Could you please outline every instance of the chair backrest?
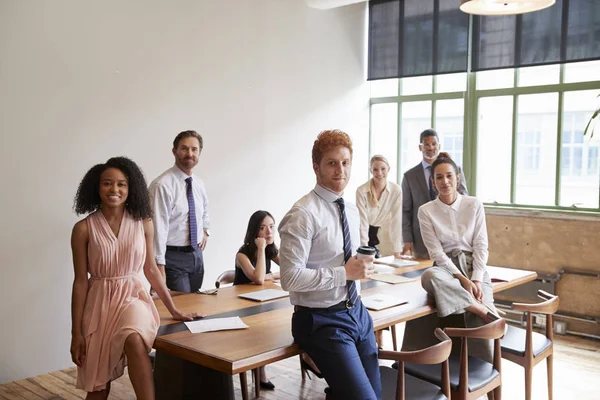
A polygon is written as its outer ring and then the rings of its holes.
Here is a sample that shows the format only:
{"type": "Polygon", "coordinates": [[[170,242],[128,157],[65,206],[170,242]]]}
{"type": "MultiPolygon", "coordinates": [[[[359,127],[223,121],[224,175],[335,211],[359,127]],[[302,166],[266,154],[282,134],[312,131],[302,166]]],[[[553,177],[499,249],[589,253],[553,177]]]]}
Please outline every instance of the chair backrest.
{"type": "Polygon", "coordinates": [[[235,276],[235,270],[228,270],[220,274],[215,283],[215,287],[218,288],[223,284],[229,284],[234,282],[235,276]]]}
{"type": "Polygon", "coordinates": [[[452,347],[451,340],[440,328],[436,328],[435,335],[441,342],[421,350],[413,351],[398,351],[379,350],[379,359],[393,360],[398,361],[398,376],[397,398],[404,399],[404,362],[419,364],[438,364],[442,363],[442,391],[447,398],[450,399],[450,389],[449,366],[448,359],[450,355],[452,347]]]}
{"type": "Polygon", "coordinates": [[[459,382],[459,393],[462,393],[461,399],[465,397],[468,390],[468,349],[467,338],[473,338],[494,340],[493,367],[501,374],[501,348],[500,339],[504,336],[506,324],[505,319],[498,319],[480,327],[474,328],[446,328],[445,331],[449,337],[461,337],[461,346],[459,382]]]}
{"type": "Polygon", "coordinates": [[[537,295],[544,300],[543,302],[530,304],[526,303],[512,303],[512,309],[516,311],[523,311],[526,315],[526,351],[529,352],[532,348],[532,313],[547,314],[546,325],[546,335],[553,343],[553,319],[552,315],[557,312],[559,305],[559,297],[542,290],[538,290],[537,295]]]}
{"type": "Polygon", "coordinates": [[[542,290],[538,290],[537,294],[541,299],[546,300],[542,302],[530,304],[526,303],[512,303],[512,309],[516,311],[533,312],[545,314],[553,314],[557,312],[559,305],[559,296],[551,294],[542,290]]]}

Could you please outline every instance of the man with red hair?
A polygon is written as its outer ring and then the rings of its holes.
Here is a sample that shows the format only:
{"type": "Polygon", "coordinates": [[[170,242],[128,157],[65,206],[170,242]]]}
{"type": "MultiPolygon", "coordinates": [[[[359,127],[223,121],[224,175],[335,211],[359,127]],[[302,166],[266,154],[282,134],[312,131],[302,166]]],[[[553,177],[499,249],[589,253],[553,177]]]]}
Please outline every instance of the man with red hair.
{"type": "Polygon", "coordinates": [[[345,202],[342,196],[351,174],[352,158],[352,142],[347,134],[339,130],[328,130],[320,133],[314,143],[312,154],[313,167],[317,182],[313,190],[296,202],[282,220],[279,229],[281,240],[280,255],[282,288],[290,292],[290,300],[295,307],[292,323],[292,331],[295,341],[312,359],[327,381],[335,398],[368,400],[381,398],[381,386],[378,362],[378,352],[371,318],[360,299],[360,279],[366,278],[373,269],[372,259],[360,259],[353,255],[360,242],[358,210],[354,204],[345,202]]]}

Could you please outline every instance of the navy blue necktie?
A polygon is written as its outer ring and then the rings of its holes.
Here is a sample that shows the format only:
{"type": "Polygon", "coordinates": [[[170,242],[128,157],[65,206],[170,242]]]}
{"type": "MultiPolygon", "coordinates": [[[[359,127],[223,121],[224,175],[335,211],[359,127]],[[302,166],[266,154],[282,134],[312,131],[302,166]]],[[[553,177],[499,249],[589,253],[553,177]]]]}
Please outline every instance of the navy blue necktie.
{"type": "MultiPolygon", "coordinates": [[[[431,173],[430,174],[428,182],[428,188],[429,192],[430,200],[434,200],[436,199],[438,194],[437,190],[434,186],[433,181],[433,177],[431,173]]],[[[431,171],[431,166],[428,166],[427,169],[431,171]]]]}
{"type": "MultiPolygon", "coordinates": [[[[345,204],[343,198],[339,197],[335,202],[338,206],[340,213],[340,218],[343,231],[344,239],[344,261],[345,263],[351,258],[352,254],[352,247],[350,233],[345,211],[345,204]]],[[[347,280],[346,283],[348,294],[348,298],[351,306],[355,305],[358,300],[358,294],[355,281],[351,280],[347,280]]]]}
{"type": "Polygon", "coordinates": [[[192,183],[192,177],[188,177],[185,181],[186,181],[186,192],[189,209],[189,228],[190,244],[193,248],[197,248],[198,244],[198,237],[196,215],[195,203],[194,201],[192,183]]]}

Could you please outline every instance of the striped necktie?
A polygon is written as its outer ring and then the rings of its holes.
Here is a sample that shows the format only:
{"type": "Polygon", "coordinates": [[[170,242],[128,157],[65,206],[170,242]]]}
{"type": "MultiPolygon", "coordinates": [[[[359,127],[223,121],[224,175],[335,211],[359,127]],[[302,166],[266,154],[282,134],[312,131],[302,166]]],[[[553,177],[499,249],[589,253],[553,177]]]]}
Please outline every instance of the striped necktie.
{"type": "Polygon", "coordinates": [[[190,245],[194,248],[198,248],[198,237],[197,230],[196,211],[194,199],[193,195],[192,182],[192,177],[188,177],[185,181],[186,181],[186,192],[189,209],[189,227],[190,245]]]}
{"type": "MultiPolygon", "coordinates": [[[[343,198],[339,197],[335,202],[339,208],[340,214],[340,218],[343,231],[344,239],[344,262],[347,262],[351,258],[352,254],[352,247],[350,233],[345,211],[345,204],[343,198]]],[[[358,294],[355,281],[351,280],[347,280],[346,283],[348,294],[348,299],[350,302],[351,307],[356,304],[358,300],[358,294]]]]}

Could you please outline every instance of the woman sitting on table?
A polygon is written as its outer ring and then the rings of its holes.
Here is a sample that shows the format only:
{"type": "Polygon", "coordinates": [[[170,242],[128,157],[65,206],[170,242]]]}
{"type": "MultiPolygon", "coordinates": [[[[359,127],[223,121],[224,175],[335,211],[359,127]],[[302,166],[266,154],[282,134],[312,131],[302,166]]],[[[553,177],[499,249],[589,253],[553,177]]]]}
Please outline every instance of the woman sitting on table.
{"type": "MultiPolygon", "coordinates": [[[[430,295],[434,296],[439,317],[446,317],[452,314],[464,314],[466,327],[480,326],[499,318],[493,303],[493,289],[486,265],[488,258],[488,241],[483,203],[475,197],[461,195],[457,191],[457,185],[460,180],[457,166],[447,153],[441,153],[432,165],[432,179],[439,194],[437,199],[425,204],[419,208],[418,214],[423,240],[434,263],[422,276],[422,286],[430,295]]],[[[491,341],[484,341],[475,346],[469,346],[469,350],[474,349],[474,355],[487,361],[492,360],[491,341]]]]}
{"type": "Polygon", "coordinates": [[[356,190],[356,203],[360,216],[360,233],[361,245],[368,245],[377,249],[376,257],[394,255],[400,257],[403,245],[402,240],[402,199],[401,186],[386,179],[391,166],[385,157],[381,155],[374,155],[370,161],[370,170],[372,178],[356,190]]]}
{"type": "Polygon", "coordinates": [[[86,400],[104,400],[108,398],[112,381],[123,375],[126,366],[137,399],[154,399],[154,387],[151,364],[147,353],[152,347],[160,322],[158,311],[139,277],[142,270],[175,320],[189,321],[200,315],[182,313],[175,306],[155,261],[152,243],[154,232],[151,220],[150,200],[145,179],[138,166],[128,158],[116,157],[90,168],[80,183],[75,198],[74,209],[77,214],[89,214],[74,225],[71,240],[74,269],[74,278],[72,296],[72,323],[71,356],[77,367],[76,388],[87,391],[86,400]]]}
{"type": "MultiPolygon", "coordinates": [[[[274,219],[270,213],[266,211],[258,210],[250,217],[243,245],[241,246],[236,255],[234,285],[253,283],[262,285],[265,281],[279,279],[279,272],[271,273],[271,260],[279,264],[278,248],[274,243],[274,238],[275,224],[274,219]]],[[[265,367],[259,367],[259,371],[260,387],[263,389],[272,390],[276,387],[267,378],[265,367]]]]}

